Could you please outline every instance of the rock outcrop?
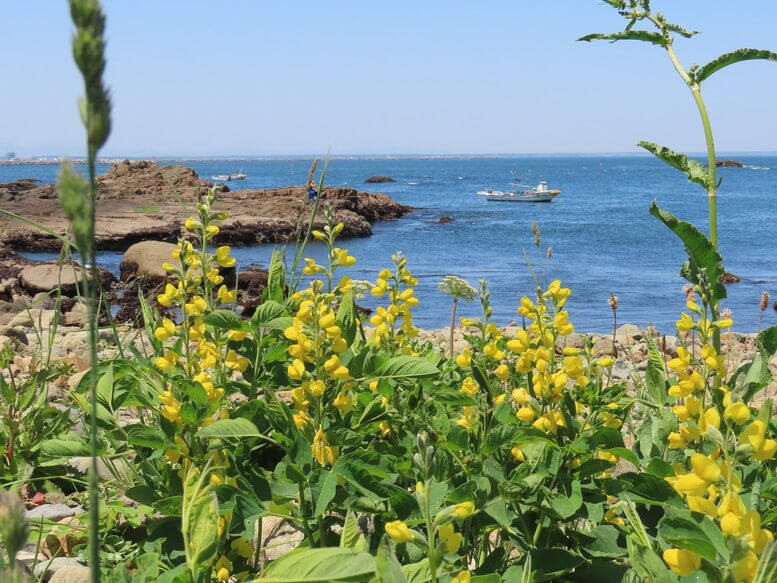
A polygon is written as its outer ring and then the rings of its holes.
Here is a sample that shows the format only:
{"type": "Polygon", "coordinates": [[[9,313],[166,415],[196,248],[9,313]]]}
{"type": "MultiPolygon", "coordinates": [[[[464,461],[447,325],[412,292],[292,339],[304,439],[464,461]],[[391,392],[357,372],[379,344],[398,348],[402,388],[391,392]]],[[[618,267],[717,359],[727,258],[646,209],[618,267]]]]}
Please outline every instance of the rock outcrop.
{"type": "Polygon", "coordinates": [[[382,183],[394,183],[398,181],[391,177],[387,176],[373,176],[365,179],[365,184],[382,183]]]}
{"type": "MultiPolygon", "coordinates": [[[[97,244],[99,250],[124,250],[141,241],[175,242],[181,233],[182,221],[185,217],[179,201],[192,206],[212,184],[199,178],[194,170],[181,166],[161,166],[151,162],[125,162],[114,165],[105,175],[98,178],[97,191],[97,244]]],[[[307,224],[313,207],[308,201],[307,190],[302,186],[257,190],[230,191],[222,185],[216,208],[230,214],[215,242],[219,244],[240,245],[289,241],[295,239],[299,228],[307,224]]],[[[372,233],[371,222],[398,218],[410,211],[410,207],[400,205],[386,195],[360,192],[352,188],[330,188],[323,191],[314,224],[319,228],[325,223],[324,208],[328,204],[335,212],[335,219],[345,225],[342,235],[346,237],[368,236],[372,233]]],[[[29,218],[56,232],[65,233],[67,222],[59,206],[54,185],[35,186],[25,180],[0,185],[0,198],[4,209],[29,218]]],[[[37,251],[59,250],[61,241],[21,222],[9,221],[0,237],[0,242],[14,249],[37,251]]]]}
{"type": "Polygon", "coordinates": [[[743,167],[743,163],[736,160],[728,159],[722,160],[716,160],[716,167],[734,167],[739,168],[743,167]]]}

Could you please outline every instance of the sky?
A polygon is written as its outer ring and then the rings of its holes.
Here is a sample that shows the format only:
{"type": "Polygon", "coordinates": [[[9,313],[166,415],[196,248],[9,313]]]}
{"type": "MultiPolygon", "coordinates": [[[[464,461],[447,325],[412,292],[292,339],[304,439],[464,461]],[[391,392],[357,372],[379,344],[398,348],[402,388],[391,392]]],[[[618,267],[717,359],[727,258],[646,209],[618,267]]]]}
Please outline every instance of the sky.
{"type": "MultiPolygon", "coordinates": [[[[244,156],[324,154],[330,146],[334,155],[541,153],[635,153],[638,140],[646,139],[683,151],[702,152],[704,140],[694,101],[660,47],[636,42],[580,43],[575,39],[590,32],[622,31],[624,20],[600,0],[391,0],[226,0],[104,0],[108,38],[106,79],[113,97],[113,131],[103,156],[244,156]]],[[[83,87],[70,55],[71,26],[66,0],[1,0],[0,70],[4,81],[0,97],[0,154],[82,156],[83,134],[75,105],[83,87]]],[[[706,82],[703,89],[720,152],[777,152],[777,62],[755,61],[725,69],[706,82]]],[[[675,22],[704,33],[690,40],[679,39],[674,45],[683,64],[706,63],[720,53],[743,47],[776,49],[777,2],[773,0],[653,0],[653,6],[675,22]]]]}

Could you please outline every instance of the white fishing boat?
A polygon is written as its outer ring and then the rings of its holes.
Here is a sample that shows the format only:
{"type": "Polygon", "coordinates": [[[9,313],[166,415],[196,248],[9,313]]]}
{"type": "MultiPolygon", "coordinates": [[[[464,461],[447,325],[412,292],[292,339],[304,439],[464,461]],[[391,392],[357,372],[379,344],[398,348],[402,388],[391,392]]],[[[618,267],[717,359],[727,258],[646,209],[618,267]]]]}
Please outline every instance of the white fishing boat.
{"type": "Polygon", "coordinates": [[[513,184],[517,190],[507,192],[491,189],[477,192],[477,194],[484,197],[490,201],[525,202],[549,202],[561,193],[559,189],[549,189],[546,181],[541,181],[536,187],[520,184],[513,184]]]}
{"type": "Polygon", "coordinates": [[[217,181],[223,182],[235,180],[244,180],[248,176],[241,171],[237,172],[238,173],[224,174],[216,175],[212,176],[212,180],[217,181]]]}

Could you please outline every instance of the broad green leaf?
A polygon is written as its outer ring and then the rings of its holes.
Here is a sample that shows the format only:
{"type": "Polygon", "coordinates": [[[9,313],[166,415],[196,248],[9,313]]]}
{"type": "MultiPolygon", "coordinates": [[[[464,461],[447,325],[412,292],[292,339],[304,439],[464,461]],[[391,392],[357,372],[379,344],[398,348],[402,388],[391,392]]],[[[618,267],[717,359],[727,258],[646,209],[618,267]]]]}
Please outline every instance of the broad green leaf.
{"type": "Polygon", "coordinates": [[[204,323],[220,329],[229,330],[240,330],[244,328],[244,320],[232,311],[220,309],[207,314],[204,318],[204,323]]]}
{"type": "Polygon", "coordinates": [[[659,523],[658,528],[660,536],[669,543],[679,548],[696,552],[714,563],[719,560],[718,555],[728,562],[729,552],[722,534],[718,527],[706,516],[686,510],[679,510],[667,508],[667,512],[659,523]]]}
{"type": "Polygon", "coordinates": [[[337,479],[337,474],[332,470],[328,471],[323,483],[322,487],[315,504],[314,516],[319,517],[325,512],[328,505],[334,498],[336,493],[337,479]]]}
{"type": "Polygon", "coordinates": [[[376,560],[376,568],[378,580],[382,583],[409,583],[403,572],[399,562],[386,538],[384,537],[378,549],[376,560]]]}
{"type": "Polygon", "coordinates": [[[403,355],[391,358],[380,366],[375,373],[375,377],[399,379],[417,378],[434,377],[440,374],[439,368],[424,358],[403,355]]]}
{"type": "Polygon", "coordinates": [[[344,337],[349,345],[352,344],[357,332],[357,321],[353,290],[349,289],[343,296],[337,312],[337,320],[342,330],[343,339],[344,337]]]}
{"type": "Polygon", "coordinates": [[[354,580],[358,578],[365,579],[376,572],[376,563],[374,557],[368,553],[346,548],[328,547],[329,548],[300,549],[292,551],[273,561],[259,578],[255,580],[267,583],[310,583],[334,581],[354,580]]]}
{"type": "Polygon", "coordinates": [[[286,284],[286,271],[284,261],[283,252],[276,247],[273,251],[268,272],[268,278],[267,285],[262,295],[265,300],[270,300],[281,303],[284,299],[286,284]]]}
{"type": "Polygon", "coordinates": [[[777,326],[773,326],[758,333],[756,340],[758,347],[764,350],[769,357],[773,356],[777,350],[777,326]]]}
{"type": "Polygon", "coordinates": [[[621,501],[620,506],[624,515],[625,521],[629,526],[633,534],[632,535],[637,543],[650,548],[652,539],[649,536],[633,502],[629,501],[621,501]]]}
{"type": "Polygon", "coordinates": [[[114,411],[113,402],[114,380],[113,367],[109,362],[107,369],[97,382],[97,388],[96,386],[98,400],[110,410],[114,411]]]}
{"type": "Polygon", "coordinates": [[[647,392],[649,396],[655,404],[662,406],[665,404],[668,393],[667,388],[667,373],[663,357],[657,346],[655,341],[649,334],[646,338],[648,348],[647,355],[647,367],[645,380],[647,392]]]}
{"type": "Polygon", "coordinates": [[[699,184],[706,188],[710,185],[710,176],[707,168],[697,161],[689,158],[683,154],[675,152],[669,148],[645,141],[640,141],[638,145],[650,152],[669,165],[685,173],[689,181],[699,184]]]}
{"type": "Polygon", "coordinates": [[[581,565],[584,561],[583,557],[572,553],[565,549],[561,548],[543,548],[530,551],[532,579],[529,579],[535,583],[557,580],[561,575],[572,572],[577,566],[581,565]]]}
{"type": "Polygon", "coordinates": [[[408,582],[409,583],[425,583],[431,580],[431,572],[428,560],[426,558],[418,562],[405,565],[402,566],[402,570],[408,582]]]}
{"type": "Polygon", "coordinates": [[[667,39],[661,33],[649,31],[637,30],[632,29],[614,33],[607,34],[597,33],[587,35],[576,39],[579,41],[607,40],[613,42],[621,40],[634,40],[648,42],[663,47],[667,46],[667,39]]]}
{"type": "Polygon", "coordinates": [[[627,536],[627,547],[632,569],[642,581],[649,581],[652,583],[672,583],[672,578],[665,564],[654,551],[651,546],[642,544],[634,535],[627,536]]]}
{"type": "Polygon", "coordinates": [[[40,443],[39,448],[40,452],[46,456],[51,458],[74,457],[90,456],[90,449],[88,444],[85,440],[79,439],[68,440],[66,439],[49,439],[40,443]]]}
{"type": "Polygon", "coordinates": [[[581,484],[579,480],[575,480],[571,482],[571,491],[568,497],[559,492],[554,495],[549,502],[553,511],[557,513],[562,519],[567,519],[575,514],[581,507],[583,503],[583,498],[581,490],[581,484]]]}
{"type": "Polygon", "coordinates": [[[169,442],[165,435],[158,429],[139,424],[135,424],[124,427],[127,437],[127,441],[134,446],[143,447],[160,450],[166,449],[169,444],[169,442]]]}
{"type": "Polygon", "coordinates": [[[210,485],[209,469],[207,467],[202,471],[192,466],[185,476],[184,483],[181,524],[187,565],[195,581],[198,580],[197,573],[213,563],[218,553],[219,539],[218,531],[219,507],[215,493],[210,485]]]}
{"type": "Polygon", "coordinates": [[[719,70],[727,66],[740,62],[750,60],[766,60],[777,61],[777,53],[771,51],[748,48],[743,48],[722,55],[711,61],[694,72],[693,79],[698,83],[702,82],[719,70]]]}
{"type": "Polygon", "coordinates": [[[227,439],[239,439],[249,437],[267,439],[251,421],[241,418],[234,419],[222,419],[215,421],[211,426],[203,427],[195,434],[202,439],[218,438],[227,439]]]}
{"type": "Polygon", "coordinates": [[[288,315],[288,309],[282,304],[273,300],[266,300],[256,308],[251,318],[254,325],[261,327],[266,327],[267,324],[273,320],[288,315]]]}
{"type": "Polygon", "coordinates": [[[365,538],[360,529],[356,515],[352,510],[348,510],[344,523],[340,541],[340,547],[356,550],[364,550],[365,538]]]}
{"type": "Polygon", "coordinates": [[[699,283],[695,273],[699,269],[704,269],[709,280],[715,298],[719,301],[726,297],[725,287],[719,281],[724,272],[721,255],[704,234],[691,224],[678,219],[671,214],[659,208],[654,200],[650,208],[650,214],[660,220],[681,239],[694,269],[692,271],[689,278],[692,283],[699,283]]]}

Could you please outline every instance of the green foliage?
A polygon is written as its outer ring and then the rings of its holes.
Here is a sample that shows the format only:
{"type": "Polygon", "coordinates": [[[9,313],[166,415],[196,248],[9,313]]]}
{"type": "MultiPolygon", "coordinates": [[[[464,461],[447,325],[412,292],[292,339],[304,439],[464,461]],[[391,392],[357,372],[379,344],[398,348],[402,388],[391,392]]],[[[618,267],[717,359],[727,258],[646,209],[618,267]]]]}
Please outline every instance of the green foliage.
{"type": "Polygon", "coordinates": [[[777,53],[766,50],[747,48],[743,48],[722,55],[697,69],[692,69],[691,76],[694,82],[699,84],[721,69],[736,63],[751,60],[764,60],[777,61],[777,53]]]}

